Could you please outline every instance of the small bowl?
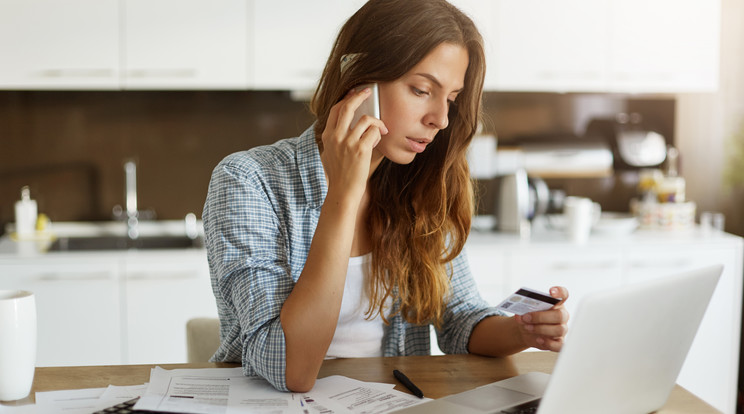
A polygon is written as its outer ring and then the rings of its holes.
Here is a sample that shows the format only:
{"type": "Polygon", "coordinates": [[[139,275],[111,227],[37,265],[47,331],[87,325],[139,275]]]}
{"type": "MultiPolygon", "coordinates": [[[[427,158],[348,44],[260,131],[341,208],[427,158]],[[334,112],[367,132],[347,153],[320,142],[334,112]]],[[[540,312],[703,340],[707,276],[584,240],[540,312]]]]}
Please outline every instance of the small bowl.
{"type": "Polygon", "coordinates": [[[623,235],[632,233],[639,225],[637,218],[630,213],[608,212],[603,212],[595,225],[593,226],[592,231],[599,234],[616,235],[623,235]]]}

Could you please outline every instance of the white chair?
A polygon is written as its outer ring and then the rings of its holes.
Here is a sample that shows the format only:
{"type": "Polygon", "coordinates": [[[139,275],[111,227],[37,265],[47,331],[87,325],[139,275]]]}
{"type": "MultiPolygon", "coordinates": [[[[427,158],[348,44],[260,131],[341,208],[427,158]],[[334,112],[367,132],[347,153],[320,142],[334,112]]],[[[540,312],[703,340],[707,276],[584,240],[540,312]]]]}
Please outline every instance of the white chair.
{"type": "Polygon", "coordinates": [[[191,319],[186,323],[187,355],[187,359],[189,363],[196,362],[207,362],[215,352],[220,345],[219,330],[219,318],[200,317],[191,319]]]}

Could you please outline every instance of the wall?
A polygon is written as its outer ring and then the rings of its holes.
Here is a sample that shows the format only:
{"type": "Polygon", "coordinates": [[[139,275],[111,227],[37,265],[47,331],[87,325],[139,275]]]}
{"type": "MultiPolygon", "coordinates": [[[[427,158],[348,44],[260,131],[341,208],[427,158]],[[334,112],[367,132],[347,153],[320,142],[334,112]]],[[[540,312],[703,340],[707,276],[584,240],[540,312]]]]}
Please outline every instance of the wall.
{"type": "Polygon", "coordinates": [[[188,212],[201,213],[211,171],[220,159],[230,153],[295,135],[311,124],[312,118],[304,103],[291,101],[287,93],[275,92],[47,92],[7,92],[0,92],[0,192],[0,222],[5,223],[14,219],[13,202],[18,199],[21,186],[30,184],[33,198],[39,201],[39,210],[49,215],[52,220],[110,220],[113,206],[124,204],[124,159],[133,158],[138,162],[139,208],[154,210],[158,217],[168,219],[183,218],[188,212]]]}
{"type": "MultiPolygon", "coordinates": [[[[723,211],[726,216],[726,231],[744,236],[744,188],[730,188],[723,182],[723,169],[728,161],[727,156],[732,137],[738,128],[744,127],[744,39],[744,3],[736,0],[723,0],[722,4],[720,86],[718,92],[706,94],[684,94],[679,96],[676,122],[678,133],[677,139],[682,154],[696,154],[683,159],[684,173],[688,186],[687,195],[698,202],[699,211],[708,210],[723,211]]],[[[744,166],[733,166],[739,168],[744,166]]]]}
{"type": "MultiPolygon", "coordinates": [[[[154,210],[159,219],[180,219],[191,211],[200,216],[212,168],[227,154],[299,134],[313,122],[306,103],[294,101],[288,92],[194,91],[85,92],[55,91],[0,91],[0,226],[13,220],[13,205],[23,185],[30,185],[33,197],[39,201],[39,209],[55,221],[111,219],[113,206],[124,204],[124,160],[130,158],[138,160],[138,208],[154,210]]],[[[617,95],[584,95],[536,93],[488,93],[485,97],[485,129],[498,135],[500,143],[520,137],[539,135],[569,136],[582,134],[586,121],[593,116],[612,116],[616,110],[637,110],[656,120],[671,141],[674,134],[674,99],[631,99],[617,95]]],[[[627,211],[628,197],[632,196],[634,182],[627,184],[619,176],[607,179],[555,180],[548,184],[576,195],[588,195],[600,201],[606,209],[627,211]]]]}

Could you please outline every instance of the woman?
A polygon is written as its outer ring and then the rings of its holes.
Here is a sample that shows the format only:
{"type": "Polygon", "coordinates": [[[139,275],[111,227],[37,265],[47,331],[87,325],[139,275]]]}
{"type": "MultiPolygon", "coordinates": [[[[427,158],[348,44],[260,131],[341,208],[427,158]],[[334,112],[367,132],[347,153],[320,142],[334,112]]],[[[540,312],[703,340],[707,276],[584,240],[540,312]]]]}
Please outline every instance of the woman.
{"type": "MultiPolygon", "coordinates": [[[[242,362],[246,375],[261,375],[279,389],[301,392],[311,389],[324,358],[429,354],[429,324],[436,325],[440,347],[445,353],[475,353],[495,356],[512,354],[531,346],[558,351],[563,343],[568,315],[562,306],[521,317],[505,317],[480,299],[462,251],[469,231],[474,197],[464,154],[478,124],[485,65],[482,40],[472,21],[444,0],[371,0],[349,19],[340,32],[310,106],[318,121],[299,137],[229,156],[215,168],[203,214],[213,287],[221,320],[221,345],[212,360],[242,362]],[[355,111],[370,94],[369,88],[357,88],[372,81],[379,84],[381,120],[365,115],[356,125],[350,125],[355,111]]],[[[555,287],[550,294],[567,299],[566,289],[555,287]]]]}

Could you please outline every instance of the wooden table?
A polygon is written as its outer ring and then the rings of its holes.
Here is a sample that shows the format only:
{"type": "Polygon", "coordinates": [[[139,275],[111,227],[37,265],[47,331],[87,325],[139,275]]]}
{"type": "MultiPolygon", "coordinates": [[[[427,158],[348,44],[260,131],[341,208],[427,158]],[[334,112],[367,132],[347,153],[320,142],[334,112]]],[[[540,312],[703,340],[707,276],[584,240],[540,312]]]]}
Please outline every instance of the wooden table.
{"type": "MultiPolygon", "coordinates": [[[[524,352],[507,358],[490,358],[471,355],[457,355],[345,359],[328,360],[323,363],[319,376],[342,375],[364,381],[394,383],[399,391],[408,392],[392,375],[393,368],[401,370],[430,398],[438,398],[527,372],[538,371],[550,373],[558,354],[546,352],[524,352]]],[[[105,387],[109,385],[139,385],[149,381],[150,369],[156,365],[120,365],[116,366],[53,367],[37,367],[31,395],[23,400],[2,404],[7,405],[20,405],[34,403],[34,392],[105,387]]],[[[676,386],[661,413],[717,413],[715,409],[681,387],[676,386]]],[[[198,363],[194,364],[159,364],[165,369],[188,368],[233,367],[238,365],[219,363],[198,363]]]]}

